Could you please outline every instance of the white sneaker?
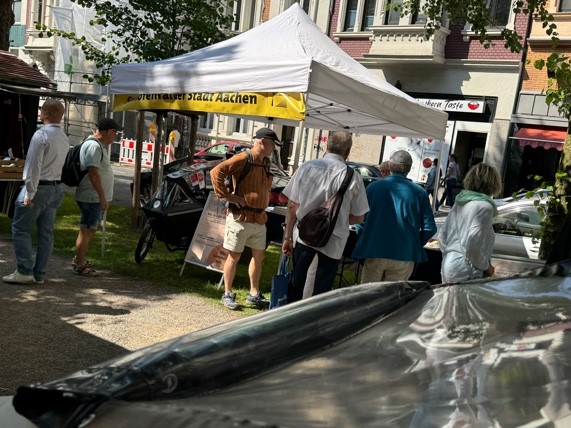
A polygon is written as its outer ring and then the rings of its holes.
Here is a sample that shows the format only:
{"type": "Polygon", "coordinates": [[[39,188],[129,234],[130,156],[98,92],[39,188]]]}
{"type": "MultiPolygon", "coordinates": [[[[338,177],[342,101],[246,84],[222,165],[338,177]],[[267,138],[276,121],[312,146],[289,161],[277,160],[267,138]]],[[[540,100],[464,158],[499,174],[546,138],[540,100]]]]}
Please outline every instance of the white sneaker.
{"type": "Polygon", "coordinates": [[[32,284],[36,283],[36,282],[33,275],[25,275],[20,273],[16,270],[15,272],[9,275],[2,277],[2,281],[6,283],[17,284],[32,284]]]}

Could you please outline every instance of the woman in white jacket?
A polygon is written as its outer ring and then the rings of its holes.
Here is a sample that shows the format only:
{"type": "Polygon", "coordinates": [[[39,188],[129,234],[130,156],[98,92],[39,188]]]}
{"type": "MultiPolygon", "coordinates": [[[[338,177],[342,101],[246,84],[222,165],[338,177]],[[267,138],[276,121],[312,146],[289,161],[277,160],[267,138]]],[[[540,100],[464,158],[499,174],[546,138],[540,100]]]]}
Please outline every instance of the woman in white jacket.
{"type": "Polygon", "coordinates": [[[502,186],[500,174],[493,166],[481,162],[469,171],[464,180],[464,189],[457,196],[454,204],[439,234],[438,238],[443,257],[441,269],[441,275],[443,283],[459,282],[493,275],[494,269],[490,262],[495,240],[493,226],[493,218],[497,213],[497,208],[491,197],[500,193],[502,186]]]}

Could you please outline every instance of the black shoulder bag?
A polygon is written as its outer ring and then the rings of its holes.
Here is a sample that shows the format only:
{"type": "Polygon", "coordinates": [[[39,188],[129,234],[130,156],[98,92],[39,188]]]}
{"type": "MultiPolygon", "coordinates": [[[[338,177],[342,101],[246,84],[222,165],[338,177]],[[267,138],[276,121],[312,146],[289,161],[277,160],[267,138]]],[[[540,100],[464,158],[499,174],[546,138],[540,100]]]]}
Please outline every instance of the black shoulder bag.
{"type": "Polygon", "coordinates": [[[334,229],[339,213],[343,201],[344,195],[351,181],[354,171],[351,167],[347,166],[346,175],[339,189],[335,195],[321,206],[307,213],[303,218],[299,220],[298,226],[300,239],[309,246],[316,247],[324,247],[327,243],[334,229]]]}

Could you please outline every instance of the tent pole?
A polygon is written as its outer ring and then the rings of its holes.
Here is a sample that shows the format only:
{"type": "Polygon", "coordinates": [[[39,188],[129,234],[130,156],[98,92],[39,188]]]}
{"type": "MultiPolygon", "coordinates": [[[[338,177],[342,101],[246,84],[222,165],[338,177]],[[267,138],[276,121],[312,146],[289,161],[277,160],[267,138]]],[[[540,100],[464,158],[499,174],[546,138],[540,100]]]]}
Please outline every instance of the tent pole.
{"type": "Polygon", "coordinates": [[[296,171],[299,165],[299,160],[301,151],[303,135],[304,135],[306,130],[302,121],[301,120],[297,129],[297,133],[295,141],[294,156],[292,170],[292,174],[296,171]]]}
{"type": "Polygon", "coordinates": [[[152,179],[151,194],[154,194],[158,188],[161,178],[161,165],[160,160],[162,152],[161,150],[161,146],[163,142],[164,127],[163,114],[162,112],[156,112],[157,134],[154,144],[153,153],[152,179]]]}
{"type": "Polygon", "coordinates": [[[189,147],[189,151],[188,156],[190,156],[190,160],[191,164],[194,157],[194,152],[195,154],[197,136],[199,116],[197,115],[192,115],[190,116],[191,122],[190,136],[189,147]]]}
{"type": "Polygon", "coordinates": [[[134,228],[138,227],[140,204],[140,184],[142,161],[142,153],[143,137],[145,125],[145,115],[144,111],[137,111],[136,143],[135,148],[135,165],[133,181],[132,208],[132,219],[131,223],[134,228]]]}

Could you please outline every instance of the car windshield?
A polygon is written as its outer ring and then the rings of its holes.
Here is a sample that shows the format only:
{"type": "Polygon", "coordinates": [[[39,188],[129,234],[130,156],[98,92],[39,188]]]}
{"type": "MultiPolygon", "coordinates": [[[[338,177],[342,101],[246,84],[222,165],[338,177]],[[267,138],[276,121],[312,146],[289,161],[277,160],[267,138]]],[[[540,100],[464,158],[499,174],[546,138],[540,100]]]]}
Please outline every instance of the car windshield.
{"type": "Polygon", "coordinates": [[[528,206],[516,206],[512,208],[502,210],[494,219],[493,226],[496,233],[519,236],[537,237],[537,233],[540,231],[541,217],[536,207],[532,205],[528,206]]]}

